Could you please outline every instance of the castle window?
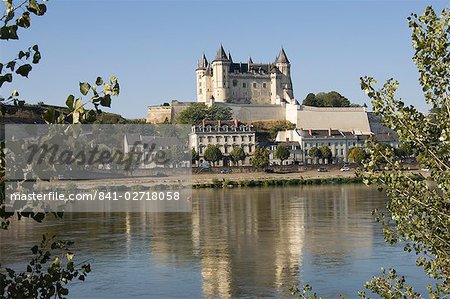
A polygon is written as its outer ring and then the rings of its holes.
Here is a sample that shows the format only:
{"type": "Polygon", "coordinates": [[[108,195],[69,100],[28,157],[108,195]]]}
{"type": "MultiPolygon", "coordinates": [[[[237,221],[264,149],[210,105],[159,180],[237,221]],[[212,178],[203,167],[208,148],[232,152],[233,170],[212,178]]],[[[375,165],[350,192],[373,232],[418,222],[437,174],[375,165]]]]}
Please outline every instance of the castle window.
{"type": "Polygon", "coordinates": [[[257,83],[253,83],[253,88],[257,88],[257,83]]]}
{"type": "Polygon", "coordinates": [[[246,83],[243,83],[243,88],[246,88],[247,87],[246,83]]]}
{"type": "Polygon", "coordinates": [[[236,87],[238,82],[237,81],[235,78],[233,81],[233,86],[236,87]]]}
{"type": "Polygon", "coordinates": [[[263,88],[266,88],[267,87],[266,83],[263,83],[263,88]]]}

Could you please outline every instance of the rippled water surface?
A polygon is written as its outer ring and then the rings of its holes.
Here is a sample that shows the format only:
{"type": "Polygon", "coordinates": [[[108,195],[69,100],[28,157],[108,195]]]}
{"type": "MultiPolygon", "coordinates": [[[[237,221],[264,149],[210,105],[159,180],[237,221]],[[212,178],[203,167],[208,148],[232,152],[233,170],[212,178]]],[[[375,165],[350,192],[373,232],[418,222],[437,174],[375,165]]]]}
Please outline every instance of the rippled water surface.
{"type": "Polygon", "coordinates": [[[342,293],[350,298],[356,297],[357,292],[370,277],[379,274],[379,268],[394,266],[412,282],[420,283],[422,271],[414,265],[414,256],[404,252],[402,245],[392,246],[384,242],[380,225],[374,222],[371,211],[376,208],[383,208],[386,200],[383,194],[363,186],[344,185],[340,186],[223,189],[193,190],[193,213],[160,213],[66,214],[63,220],[47,220],[40,224],[28,220],[14,221],[8,231],[0,233],[0,262],[20,269],[28,258],[29,248],[39,241],[42,234],[46,232],[75,241],[76,255],[81,259],[89,259],[93,270],[88,276],[86,282],[72,284],[69,298],[125,298],[129,297],[156,298],[238,297],[271,296],[276,297],[289,296],[289,288],[302,283],[312,284],[319,294],[328,297],[335,297],[342,293]]]}

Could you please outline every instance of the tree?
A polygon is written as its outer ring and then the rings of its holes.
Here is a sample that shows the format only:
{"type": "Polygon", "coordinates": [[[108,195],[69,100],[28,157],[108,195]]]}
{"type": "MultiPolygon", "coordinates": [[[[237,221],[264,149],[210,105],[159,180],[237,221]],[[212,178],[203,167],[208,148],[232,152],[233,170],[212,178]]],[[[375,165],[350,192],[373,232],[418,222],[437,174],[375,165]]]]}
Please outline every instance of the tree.
{"type": "Polygon", "coordinates": [[[352,147],[348,152],[348,158],[349,160],[355,162],[353,163],[361,164],[364,159],[366,158],[367,154],[365,150],[363,148],[359,147],[352,147]]]}
{"type": "Polygon", "coordinates": [[[214,167],[215,163],[221,160],[223,156],[222,153],[217,145],[213,145],[209,144],[206,148],[204,155],[205,160],[206,160],[212,163],[214,167]]]}
{"type": "Polygon", "coordinates": [[[215,106],[213,105],[209,107],[203,103],[194,103],[184,110],[180,112],[176,118],[176,123],[182,124],[186,124],[197,125],[201,124],[203,120],[228,120],[232,119],[232,112],[230,108],[226,108],[215,106]]]}
{"type": "Polygon", "coordinates": [[[303,101],[302,105],[310,106],[319,107],[320,104],[319,103],[314,93],[309,93],[303,101]]]}
{"type": "MultiPolygon", "coordinates": [[[[426,102],[434,109],[433,122],[429,117],[412,106],[407,106],[395,96],[399,83],[390,78],[381,88],[375,88],[376,82],[372,77],[361,78],[361,86],[372,101],[374,112],[382,117],[383,123],[398,133],[399,141],[408,144],[417,151],[417,155],[421,157],[421,163],[431,171],[428,180],[402,172],[400,163],[396,161],[393,149],[382,147],[374,141],[368,143],[369,157],[364,165],[365,172],[360,173],[367,184],[375,184],[386,192],[389,197],[387,207],[391,217],[378,213],[378,217],[384,226],[386,240],[392,242],[403,241],[407,243],[405,250],[418,253],[417,265],[423,267],[427,275],[436,281],[428,287],[429,297],[440,298],[449,297],[450,291],[450,129],[450,10],[446,7],[438,17],[430,5],[421,16],[413,14],[407,19],[412,32],[412,40],[415,51],[413,58],[420,75],[419,79],[426,102]],[[385,160],[383,171],[377,171],[380,159],[385,160]]],[[[366,285],[371,291],[385,298],[396,294],[396,299],[407,295],[404,279],[392,273],[382,273],[382,277],[376,277],[366,285]]],[[[365,293],[360,294],[365,299],[365,293]]]]}
{"type": "Polygon", "coordinates": [[[327,146],[323,146],[318,150],[320,150],[320,154],[322,158],[322,159],[326,159],[326,160],[327,165],[332,157],[332,154],[331,149],[327,146]]]}
{"type": "Polygon", "coordinates": [[[315,147],[313,147],[309,149],[308,154],[311,158],[314,158],[314,164],[317,164],[317,160],[322,158],[322,154],[319,148],[315,147]]]}
{"type": "Polygon", "coordinates": [[[395,156],[401,160],[402,161],[407,158],[412,156],[414,153],[413,149],[412,148],[409,144],[405,143],[402,143],[399,147],[394,149],[395,156]]]}
{"type": "Polygon", "coordinates": [[[182,162],[186,160],[186,155],[183,146],[179,145],[173,145],[170,149],[170,156],[171,162],[173,165],[173,167],[178,167],[178,165],[182,162]]]}
{"type": "Polygon", "coordinates": [[[269,165],[269,158],[270,154],[267,148],[257,146],[255,149],[251,162],[252,166],[259,168],[261,168],[265,167],[269,165]]]}
{"type": "Polygon", "coordinates": [[[239,161],[243,161],[245,159],[246,155],[244,151],[241,147],[236,146],[236,147],[232,148],[234,149],[230,152],[230,157],[233,162],[236,165],[238,165],[239,161]]]}
{"type": "MultiPolygon", "coordinates": [[[[82,263],[81,268],[73,263],[73,254],[69,249],[70,242],[52,241],[44,236],[40,246],[34,246],[30,249],[35,256],[27,266],[26,272],[17,273],[12,269],[0,269],[0,297],[15,298],[39,298],[55,297],[62,298],[70,292],[64,285],[76,278],[83,282],[90,271],[90,265],[82,263]]],[[[100,107],[110,107],[112,97],[119,94],[119,83],[115,77],[111,77],[109,81],[103,81],[102,77],[97,77],[94,85],[84,81],[79,83],[80,96],[69,95],[66,101],[67,110],[58,111],[52,107],[48,108],[42,116],[46,123],[70,124],[93,123],[101,112],[100,107]],[[90,97],[86,101],[82,98],[86,96],[90,97]],[[89,105],[93,106],[93,109],[88,109],[89,105]],[[89,92],[93,96],[88,96],[89,92]]],[[[5,11],[1,18],[0,41],[19,40],[18,31],[31,27],[31,18],[35,16],[43,16],[47,10],[47,5],[38,0],[25,0],[16,5],[13,0],[4,0],[5,11]]],[[[41,58],[41,53],[38,45],[34,45],[20,51],[12,60],[0,62],[0,88],[6,83],[11,83],[16,75],[27,78],[35,65],[39,63],[41,58]]],[[[43,221],[47,213],[31,211],[15,212],[6,212],[5,197],[5,143],[1,139],[0,164],[0,215],[1,229],[7,229],[10,224],[9,219],[17,213],[18,218],[25,217],[31,218],[38,222],[43,221]]],[[[8,98],[0,97],[0,115],[15,113],[25,105],[25,101],[19,98],[19,92],[14,90],[8,98]]],[[[32,166],[30,171],[23,173],[25,178],[33,172],[32,166]]],[[[51,213],[58,218],[62,217],[62,213],[58,212],[51,213]]],[[[16,186],[25,181],[17,181],[16,186]]]]}
{"type": "Polygon", "coordinates": [[[275,159],[279,159],[281,161],[281,165],[283,165],[283,161],[289,158],[290,156],[290,152],[288,148],[289,147],[284,146],[280,144],[279,144],[274,154],[275,159]]]}
{"type": "Polygon", "coordinates": [[[327,93],[323,92],[319,92],[316,96],[314,93],[309,93],[304,100],[302,104],[307,106],[322,107],[343,107],[358,106],[360,105],[350,103],[348,99],[335,91],[332,91],[327,93]]]}
{"type": "Polygon", "coordinates": [[[195,164],[198,160],[199,162],[199,153],[194,149],[196,148],[192,148],[191,160],[192,164],[195,164]]]}

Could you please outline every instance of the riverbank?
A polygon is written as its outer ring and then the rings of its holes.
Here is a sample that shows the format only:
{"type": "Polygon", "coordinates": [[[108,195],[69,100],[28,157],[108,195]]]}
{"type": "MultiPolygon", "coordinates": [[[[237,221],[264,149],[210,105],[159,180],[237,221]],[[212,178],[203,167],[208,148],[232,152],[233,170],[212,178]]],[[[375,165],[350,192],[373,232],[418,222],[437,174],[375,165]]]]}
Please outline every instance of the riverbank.
{"type": "MultiPolygon", "coordinates": [[[[331,169],[323,173],[315,170],[292,172],[281,172],[267,173],[263,172],[241,173],[205,173],[180,176],[141,177],[89,180],[58,180],[47,182],[39,182],[44,186],[59,186],[63,189],[70,185],[75,188],[88,189],[96,188],[100,186],[140,188],[151,188],[170,185],[178,188],[182,186],[196,189],[207,188],[224,188],[243,187],[266,186],[284,186],[307,185],[325,185],[362,183],[362,179],[357,177],[354,170],[346,172],[331,169]]],[[[430,173],[421,171],[411,171],[410,174],[419,173],[426,178],[430,173]]]]}
{"type": "Polygon", "coordinates": [[[362,178],[354,176],[346,177],[338,176],[340,177],[331,177],[309,178],[278,178],[254,179],[246,180],[248,179],[238,180],[231,180],[223,178],[222,180],[216,179],[212,179],[212,182],[208,183],[193,183],[192,186],[194,189],[207,188],[224,188],[247,187],[258,187],[281,186],[311,185],[325,185],[359,183],[363,182],[362,178]]]}
{"type": "Polygon", "coordinates": [[[192,184],[193,188],[212,188],[241,187],[264,186],[282,186],[305,185],[335,184],[354,183],[362,183],[362,179],[357,178],[354,171],[342,172],[337,169],[330,169],[329,171],[323,172],[319,172],[316,170],[289,172],[282,172],[268,173],[264,172],[242,173],[227,173],[229,174],[214,173],[192,174],[192,184]]]}

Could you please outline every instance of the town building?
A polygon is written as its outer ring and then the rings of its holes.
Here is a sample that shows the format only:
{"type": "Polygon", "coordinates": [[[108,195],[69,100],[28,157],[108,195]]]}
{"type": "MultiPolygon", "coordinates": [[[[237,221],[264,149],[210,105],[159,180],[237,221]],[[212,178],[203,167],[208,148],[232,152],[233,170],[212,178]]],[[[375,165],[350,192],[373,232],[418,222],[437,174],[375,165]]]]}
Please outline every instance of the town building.
{"type": "Polygon", "coordinates": [[[303,159],[302,158],[303,152],[301,148],[300,143],[296,141],[282,141],[272,142],[269,141],[265,142],[260,142],[257,146],[266,148],[269,152],[269,157],[270,165],[287,165],[298,164],[302,163],[303,159]],[[275,157],[275,153],[279,145],[286,147],[289,150],[290,154],[288,158],[282,161],[275,157]]]}
{"type": "Polygon", "coordinates": [[[302,150],[300,160],[306,164],[311,164],[315,158],[310,156],[309,153],[310,149],[314,147],[319,148],[323,146],[330,148],[332,155],[331,163],[337,163],[348,162],[347,158],[349,150],[354,147],[363,147],[366,139],[371,135],[365,135],[357,131],[342,131],[330,128],[326,130],[318,129],[297,129],[279,132],[277,136],[277,141],[298,141],[302,150]]]}
{"type": "Polygon", "coordinates": [[[190,135],[190,145],[196,150],[199,155],[199,163],[205,162],[204,154],[208,145],[214,145],[218,146],[222,153],[224,159],[215,165],[222,166],[228,166],[233,165],[229,156],[234,147],[241,147],[246,155],[245,159],[241,163],[240,165],[250,165],[251,161],[251,157],[255,149],[256,142],[255,137],[255,132],[252,126],[241,123],[236,119],[229,121],[211,121],[205,120],[199,125],[192,126],[192,131],[190,135]]]}

